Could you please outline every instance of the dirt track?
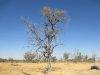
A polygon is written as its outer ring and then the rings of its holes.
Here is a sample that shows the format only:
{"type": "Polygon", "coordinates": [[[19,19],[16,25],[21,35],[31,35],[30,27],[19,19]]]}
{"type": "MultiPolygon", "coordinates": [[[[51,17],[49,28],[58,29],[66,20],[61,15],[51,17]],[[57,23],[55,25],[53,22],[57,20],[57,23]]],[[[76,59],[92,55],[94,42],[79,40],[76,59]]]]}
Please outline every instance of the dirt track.
{"type": "MultiPolygon", "coordinates": [[[[17,63],[19,64],[15,63],[0,63],[0,75],[18,75],[16,74],[22,75],[23,75],[21,68],[22,67],[24,73],[30,73],[30,75],[100,75],[100,70],[89,70],[93,64],[94,63],[76,63],[78,64],[72,63],[68,63],[68,65],[65,64],[67,63],[56,63],[56,64],[55,66],[53,62],[51,65],[52,65],[52,70],[51,74],[47,74],[44,72],[47,72],[47,66],[48,68],[47,63],[37,63],[39,64],[35,63],[17,63]],[[22,74],[20,74],[19,73],[20,73],[22,74]]],[[[96,64],[98,64],[98,66],[100,66],[100,62],[96,64]]]]}

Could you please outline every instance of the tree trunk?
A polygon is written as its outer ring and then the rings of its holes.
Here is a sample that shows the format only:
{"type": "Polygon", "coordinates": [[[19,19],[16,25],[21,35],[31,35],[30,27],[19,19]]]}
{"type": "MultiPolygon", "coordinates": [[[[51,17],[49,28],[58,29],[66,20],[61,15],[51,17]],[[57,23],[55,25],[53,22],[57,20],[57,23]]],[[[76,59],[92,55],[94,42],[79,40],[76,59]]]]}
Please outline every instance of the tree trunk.
{"type": "Polygon", "coordinates": [[[52,70],[51,63],[51,59],[49,57],[48,62],[48,72],[50,73],[52,70]]]}

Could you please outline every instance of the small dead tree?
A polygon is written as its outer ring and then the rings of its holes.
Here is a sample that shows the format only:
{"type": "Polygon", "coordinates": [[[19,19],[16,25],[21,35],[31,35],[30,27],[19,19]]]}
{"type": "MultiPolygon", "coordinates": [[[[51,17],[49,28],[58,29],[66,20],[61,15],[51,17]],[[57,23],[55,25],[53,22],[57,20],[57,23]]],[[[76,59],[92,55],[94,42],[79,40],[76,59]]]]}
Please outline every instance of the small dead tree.
{"type": "Polygon", "coordinates": [[[92,53],[92,59],[94,62],[95,65],[96,63],[96,53],[92,53]]]}
{"type": "Polygon", "coordinates": [[[28,52],[25,53],[24,58],[25,58],[27,62],[32,61],[32,58],[33,60],[36,56],[36,54],[34,53],[32,53],[28,51],[28,52]]]}
{"type": "Polygon", "coordinates": [[[79,49],[76,49],[76,47],[74,49],[75,51],[74,56],[75,58],[74,59],[76,63],[78,61],[78,57],[79,49]]]}
{"type": "Polygon", "coordinates": [[[67,66],[68,64],[68,60],[70,53],[65,52],[63,55],[65,62],[66,60],[67,66]]]}
{"type": "Polygon", "coordinates": [[[88,55],[86,55],[88,54],[84,55],[83,61],[87,61],[88,59],[88,55]]]}
{"type": "Polygon", "coordinates": [[[43,23],[43,25],[44,29],[36,29],[36,24],[30,23],[29,19],[25,20],[22,16],[21,20],[25,23],[25,27],[27,27],[29,31],[28,32],[30,33],[30,37],[27,38],[30,39],[30,42],[34,42],[35,43],[31,43],[28,47],[31,45],[33,45],[33,47],[38,47],[36,50],[40,51],[42,53],[43,53],[43,56],[46,57],[46,58],[48,62],[48,72],[52,71],[51,62],[51,54],[53,53],[53,49],[57,46],[60,45],[64,45],[62,44],[57,42],[57,41],[56,37],[62,33],[61,30],[63,29],[58,29],[60,28],[56,27],[57,23],[62,22],[62,23],[70,21],[69,20],[69,19],[67,15],[66,16],[66,11],[64,10],[65,11],[61,11],[53,10],[47,7],[43,7],[43,11],[42,9],[43,15],[47,18],[43,20],[47,21],[45,22],[47,23],[43,23]],[[56,43],[54,44],[53,46],[52,41],[56,43]],[[43,35],[45,37],[40,37],[43,35]],[[40,35],[39,33],[40,31],[40,35]],[[39,50],[43,50],[41,51],[39,50]]]}
{"type": "Polygon", "coordinates": [[[10,61],[14,60],[12,59],[14,58],[9,58],[10,61]]]}
{"type": "Polygon", "coordinates": [[[83,59],[83,55],[82,57],[81,52],[79,52],[77,56],[77,60],[80,61],[83,59]]]}

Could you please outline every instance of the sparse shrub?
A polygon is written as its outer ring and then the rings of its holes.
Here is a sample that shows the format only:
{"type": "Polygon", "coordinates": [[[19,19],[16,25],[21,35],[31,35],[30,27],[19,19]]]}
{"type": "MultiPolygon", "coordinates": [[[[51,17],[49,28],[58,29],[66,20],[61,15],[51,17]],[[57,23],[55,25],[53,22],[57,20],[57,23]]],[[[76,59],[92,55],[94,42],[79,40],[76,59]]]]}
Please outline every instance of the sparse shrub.
{"type": "Polygon", "coordinates": [[[94,63],[94,59],[90,58],[89,58],[87,62],[90,63],[94,63]]]}

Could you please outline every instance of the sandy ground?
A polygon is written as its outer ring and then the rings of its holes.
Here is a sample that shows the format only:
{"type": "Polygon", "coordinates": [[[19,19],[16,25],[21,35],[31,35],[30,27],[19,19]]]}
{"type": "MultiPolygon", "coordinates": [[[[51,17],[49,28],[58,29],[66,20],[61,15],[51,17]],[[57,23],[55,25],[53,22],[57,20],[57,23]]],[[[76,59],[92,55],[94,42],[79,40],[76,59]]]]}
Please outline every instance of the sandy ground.
{"type": "MultiPolygon", "coordinates": [[[[14,66],[14,64],[17,64],[17,63],[0,63],[0,75],[24,75],[24,74],[20,72],[22,72],[21,67],[22,67],[24,73],[30,73],[30,75],[100,75],[100,70],[90,70],[91,66],[95,63],[68,63],[68,65],[65,63],[56,63],[56,65],[53,63],[51,63],[52,67],[52,71],[51,74],[47,74],[44,72],[47,72],[47,67],[48,67],[47,63],[18,63],[18,64],[17,66],[14,66]]],[[[100,62],[98,62],[97,65],[100,66],[100,62]]]]}

